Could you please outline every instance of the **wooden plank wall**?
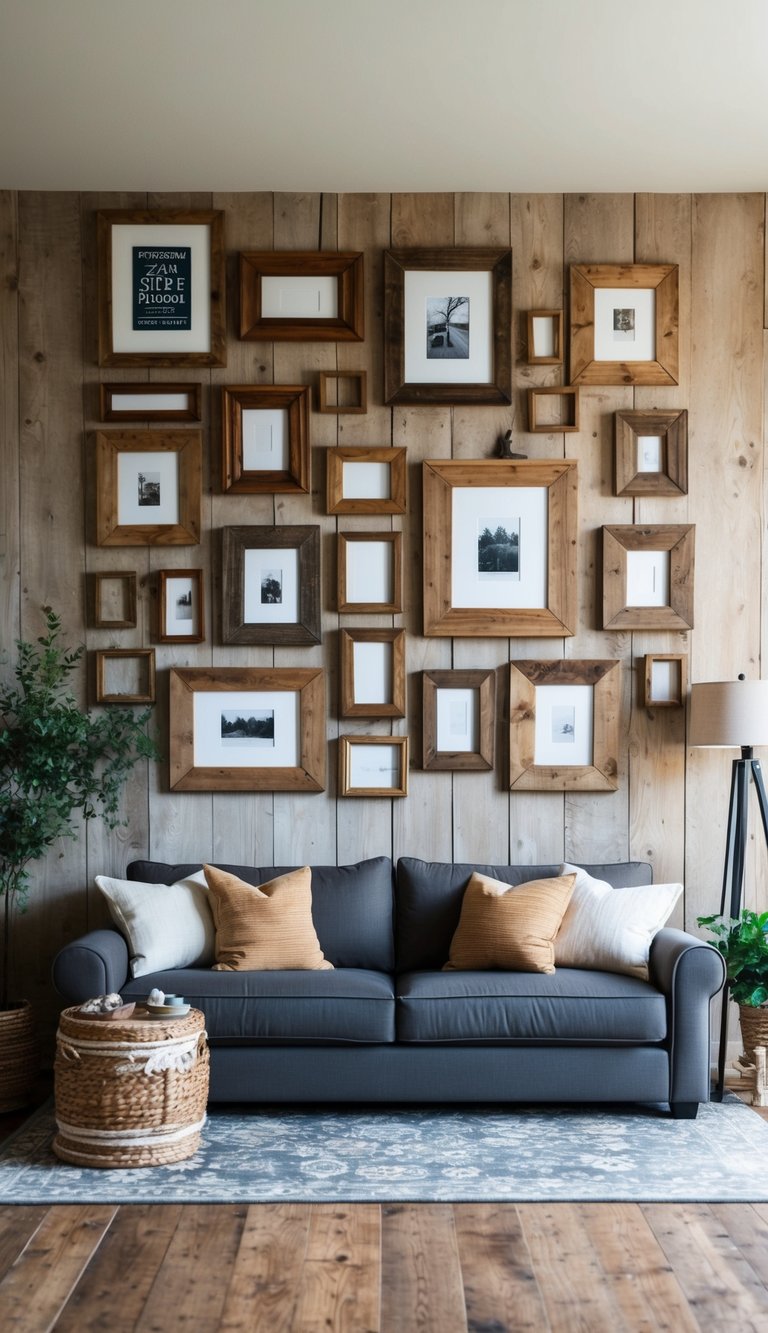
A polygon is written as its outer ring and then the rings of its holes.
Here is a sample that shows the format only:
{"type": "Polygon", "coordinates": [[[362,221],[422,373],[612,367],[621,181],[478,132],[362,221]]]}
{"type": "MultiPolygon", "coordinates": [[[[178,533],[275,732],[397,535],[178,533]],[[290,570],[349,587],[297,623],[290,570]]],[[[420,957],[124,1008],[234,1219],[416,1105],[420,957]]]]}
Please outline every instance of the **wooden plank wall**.
{"type": "MultiPolygon", "coordinates": [[[[768,633],[763,605],[765,300],[764,195],[250,194],[149,195],[0,193],[0,467],[0,632],[3,647],[40,632],[40,607],[49,602],[62,614],[69,640],[96,647],[150,645],[156,568],[202,564],[207,584],[207,641],[200,646],[158,647],[159,693],[156,715],[163,745],[167,734],[167,668],[173,664],[323,664],[328,676],[329,788],[319,796],[170,793],[165,765],[138,772],[125,795],[126,827],[111,835],[98,825],[57,847],[35,872],[36,892],[18,935],[17,986],[51,1015],[57,1006],[47,983],[51,958],[61,943],[105,918],[91,879],[98,871],[120,874],[134,856],[266,863],[347,862],[377,853],[485,861],[648,859],[658,880],[684,879],[687,891],[676,920],[690,926],[719,899],[730,756],[686,749],[683,711],[644,709],[639,692],[645,652],[688,651],[692,680],[760,676],[768,633]],[[580,475],[579,632],[568,640],[426,640],[421,636],[420,463],[426,457],[489,458],[508,427],[529,457],[576,457],[580,475]],[[95,211],[100,207],[218,207],[226,213],[230,336],[227,368],[210,372],[99,371],[96,355],[95,211]],[[382,252],[387,246],[511,244],[514,254],[515,395],[512,407],[384,407],[382,391],[382,252]],[[590,388],[582,391],[582,428],[578,434],[528,435],[525,393],[528,386],[563,383],[560,368],[527,366],[524,351],[524,311],[564,306],[570,262],[677,262],[681,279],[681,381],[678,389],[590,388]],[[93,545],[93,430],[98,424],[97,385],[101,379],[203,379],[205,455],[204,538],[199,548],[102,550],[93,545]],[[509,794],[506,788],[506,662],[513,658],[615,656],[624,663],[620,788],[615,794],[509,794]],[[370,404],[367,416],[312,416],[312,497],[230,497],[219,493],[219,385],[226,383],[315,383],[320,369],[366,369],[370,404]],[[319,523],[323,550],[323,644],[314,649],[224,649],[218,631],[218,530],[229,523],[319,523]],[[366,340],[358,345],[240,343],[236,337],[236,254],[242,248],[361,250],[366,253],[366,340]],[[696,523],[696,628],[691,634],[605,633],[600,627],[600,529],[605,523],[687,521],[696,523]],[[449,666],[499,668],[498,764],[494,775],[421,772],[420,671],[449,666]],[[612,496],[614,411],[654,405],[689,409],[690,490],[681,500],[624,499],[612,496]],[[401,624],[407,629],[408,715],[404,722],[365,724],[338,719],[338,629],[377,624],[401,624]],[[340,617],[334,609],[336,532],[391,524],[405,533],[405,610],[402,618],[340,617]],[[325,515],[325,449],[336,443],[406,445],[409,459],[409,510],[402,520],[335,518],[325,515]],[[337,736],[367,730],[411,736],[410,794],[406,800],[338,799],[337,736]],[[113,635],[85,625],[86,575],[104,569],[134,569],[140,578],[138,629],[113,635]]],[[[754,856],[750,893],[764,903],[767,881],[760,856],[754,856]]],[[[92,688],[85,672],[77,687],[85,700],[92,688]]]]}

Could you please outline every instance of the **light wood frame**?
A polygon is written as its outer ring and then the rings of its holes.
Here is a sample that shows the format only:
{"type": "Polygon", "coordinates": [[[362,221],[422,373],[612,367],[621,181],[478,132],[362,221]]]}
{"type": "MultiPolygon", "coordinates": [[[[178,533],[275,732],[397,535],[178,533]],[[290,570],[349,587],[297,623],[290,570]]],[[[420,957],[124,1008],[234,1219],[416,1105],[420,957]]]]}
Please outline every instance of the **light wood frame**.
{"type": "Polygon", "coordinates": [[[364,336],[364,254],[356,252],[289,251],[249,251],[239,253],[240,316],[239,337],[244,340],[273,341],[361,341],[364,336]],[[336,317],[275,317],[262,315],[262,278],[267,277],[336,277],[338,285],[338,313],[336,317]]]}
{"type": "Polygon", "coordinates": [[[363,370],[346,370],[344,371],[323,371],[319,372],[318,395],[318,411],[322,414],[367,414],[367,372],[363,370]],[[346,381],[356,385],[356,401],[349,404],[341,404],[339,396],[340,384],[346,381]],[[336,384],[336,398],[333,403],[330,399],[329,389],[331,384],[336,384]]]}
{"type": "Polygon", "coordinates": [[[353,630],[341,629],[340,634],[340,716],[360,718],[388,717],[400,718],[405,716],[406,706],[406,676],[405,631],[401,629],[367,629],[353,630]],[[358,702],[356,698],[355,645],[360,643],[389,644],[392,651],[392,686],[390,699],[370,702],[358,702]]]}
{"type": "Polygon", "coordinates": [[[614,791],[618,788],[620,685],[621,663],[617,660],[562,660],[558,661],[515,661],[510,663],[510,715],[509,738],[510,763],[509,786],[512,791],[614,791]],[[543,765],[535,763],[536,688],[550,685],[592,686],[593,691],[592,765],[543,765]]]}
{"type": "Polygon", "coordinates": [[[339,612],[350,613],[387,613],[397,614],[402,611],[402,532],[389,530],[372,532],[360,531],[339,533],[337,541],[338,560],[337,571],[337,608],[339,612]],[[393,597],[390,602],[378,602],[374,601],[352,602],[348,598],[347,557],[349,548],[353,543],[389,543],[392,548],[392,575],[393,597]]]}
{"type": "Polygon", "coordinates": [[[685,705],[687,690],[687,655],[680,653],[673,654],[645,654],[643,677],[644,682],[643,703],[646,708],[679,708],[685,705]],[[654,696],[653,687],[654,665],[659,662],[677,663],[677,688],[672,698],[663,699],[654,696]]]}
{"type": "Polygon", "coordinates": [[[424,636],[505,637],[561,637],[575,634],[577,617],[577,463],[573,460],[525,460],[428,460],[423,463],[424,542],[423,547],[424,605],[424,636]],[[452,561],[453,557],[452,494],[456,487],[541,487],[547,490],[547,604],[540,608],[470,608],[452,606],[452,561]]]}
{"type": "Polygon", "coordinates": [[[355,514],[359,515],[404,514],[406,510],[407,469],[405,448],[375,447],[331,447],[326,450],[327,466],[327,510],[329,514],[355,514]],[[390,466],[390,499],[366,498],[345,498],[343,487],[344,463],[384,463],[390,466]]]}
{"type": "Polygon", "coordinates": [[[202,417],[202,383],[127,382],[123,383],[101,383],[99,387],[100,419],[106,422],[141,422],[151,420],[157,421],[180,422],[200,421],[202,417]],[[159,398],[171,395],[185,395],[188,406],[176,408],[151,408],[121,407],[116,405],[116,399],[126,395],[159,398]]]}
{"type": "Polygon", "coordinates": [[[614,384],[653,385],[676,385],[679,380],[679,270],[676,264],[574,264],[570,271],[570,383],[575,384],[606,385],[614,384]],[[628,290],[651,290],[655,292],[655,360],[634,361],[617,357],[616,361],[595,360],[595,291],[600,288],[624,288],[628,290]]]}
{"type": "Polygon", "coordinates": [[[637,525],[607,526],[603,528],[603,629],[684,630],[693,628],[694,610],[694,581],[695,525],[637,525]],[[628,551],[669,552],[669,603],[664,606],[641,606],[628,604],[627,574],[628,551]]]}
{"type": "Polygon", "coordinates": [[[321,642],[320,571],[320,525],[290,525],[270,526],[248,525],[225,527],[222,531],[222,642],[226,644],[249,645],[307,646],[321,642]],[[296,621],[291,623],[245,622],[245,555],[248,549],[274,548],[276,552],[290,548],[297,552],[298,581],[298,615],[296,621]]]}
{"type": "Polygon", "coordinates": [[[408,764],[409,742],[408,737],[361,735],[339,737],[340,769],[340,796],[345,797],[405,797],[408,793],[408,764]],[[365,746],[388,746],[398,751],[399,765],[398,779],[394,787],[356,787],[352,785],[352,752],[354,747],[365,746]]]}
{"type": "Polygon", "coordinates": [[[112,630],[136,627],[138,599],[137,590],[137,573],[133,571],[117,571],[95,571],[90,577],[90,591],[89,604],[91,625],[95,628],[112,630]],[[103,585],[109,582],[117,582],[123,585],[124,616],[117,619],[107,618],[103,613],[103,585]]]}
{"type": "Polygon", "coordinates": [[[618,411],[615,415],[615,494],[627,496],[680,496],[688,493],[688,410],[659,411],[655,410],[618,411]],[[660,436],[662,441],[662,468],[653,472],[639,470],[637,460],[638,438],[642,436],[660,436]]]}
{"type": "Polygon", "coordinates": [[[179,791],[296,791],[309,793],[324,791],[326,778],[325,673],[319,668],[235,668],[170,668],[170,788],[179,791]],[[215,693],[227,691],[290,692],[298,695],[300,752],[297,766],[245,768],[197,767],[194,760],[194,698],[197,693],[215,693]]]}
{"type": "Polygon", "coordinates": [[[154,649],[130,648],[123,649],[111,648],[96,651],[95,656],[96,671],[95,680],[95,696],[97,704],[117,703],[122,705],[154,703],[156,696],[156,673],[154,649]],[[146,689],[130,693],[109,690],[108,682],[108,669],[110,661],[132,659],[143,664],[146,672],[146,689]]]}
{"type": "Polygon", "coordinates": [[[97,230],[99,293],[99,365],[104,366],[226,366],[226,348],[224,214],[219,210],[175,210],[105,210],[97,214],[97,230]],[[207,351],[115,352],[113,342],[113,305],[112,238],[113,228],[121,225],[167,227],[169,233],[168,244],[172,246],[174,228],[189,225],[207,225],[209,232],[209,347],[207,351]]]}
{"type": "Polygon", "coordinates": [[[423,737],[422,765],[425,770],[448,771],[489,771],[494,765],[495,706],[496,682],[495,670],[467,669],[426,671],[422,673],[423,737]],[[479,731],[477,751],[454,751],[438,749],[438,727],[437,722],[438,694],[441,689],[476,690],[478,695],[479,731]]]}
{"type": "Polygon", "coordinates": [[[168,568],[158,570],[157,620],[156,635],[157,642],[171,644],[185,644],[201,643],[205,641],[205,618],[204,571],[200,568],[168,568]],[[189,578],[195,586],[197,611],[197,631],[187,634],[169,634],[165,629],[167,616],[168,594],[168,583],[175,578],[189,578]]]}
{"type": "Polygon", "coordinates": [[[578,386],[528,388],[529,433],[555,434],[577,432],[580,428],[580,391],[578,386]],[[546,399],[555,396],[560,398],[569,410],[568,420],[562,422],[550,422],[540,419],[540,410],[546,399]]]}
{"type": "Polygon", "coordinates": [[[471,404],[487,403],[506,404],[512,401],[512,250],[504,247],[450,247],[452,248],[401,249],[385,251],[384,260],[385,285],[384,334],[384,395],[386,403],[438,403],[471,404]],[[492,278],[492,379],[490,383],[424,383],[405,381],[405,272],[414,269],[444,271],[488,271],[492,278]]]}
{"type": "Polygon", "coordinates": [[[307,493],[310,488],[310,389],[306,386],[223,386],[222,391],[222,490],[226,493],[307,493]],[[243,447],[243,410],[267,410],[286,409],[288,425],[288,469],[248,470],[244,467],[243,447]]]}
{"type": "Polygon", "coordinates": [[[96,432],[96,541],[99,546],[147,546],[192,545],[200,542],[202,491],[202,433],[198,430],[174,431],[96,432]],[[174,524],[119,524],[118,464],[119,454],[132,452],[175,452],[178,456],[178,522],[174,524]]]}
{"type": "Polygon", "coordinates": [[[527,311],[527,363],[533,365],[555,365],[562,364],[564,360],[564,313],[562,309],[539,309],[527,311]],[[554,350],[552,355],[536,355],[535,350],[535,340],[534,321],[541,318],[550,319],[553,325],[553,344],[554,350]]]}

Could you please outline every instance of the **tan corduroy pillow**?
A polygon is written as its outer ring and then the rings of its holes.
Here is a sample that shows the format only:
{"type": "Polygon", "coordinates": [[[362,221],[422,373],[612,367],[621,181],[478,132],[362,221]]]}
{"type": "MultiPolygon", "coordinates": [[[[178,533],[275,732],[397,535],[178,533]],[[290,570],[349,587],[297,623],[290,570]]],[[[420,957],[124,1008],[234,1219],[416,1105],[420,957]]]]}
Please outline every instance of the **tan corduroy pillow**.
{"type": "Polygon", "coordinates": [[[474,871],[464,893],[459,923],[451,943],[449,958],[444,970],[502,970],[554,973],[554,941],[572,894],[576,878],[575,874],[532,881],[516,886],[511,886],[474,871]]]}
{"type": "Polygon", "coordinates": [[[309,867],[302,867],[255,887],[228,872],[206,865],[204,869],[210,895],[209,899],[216,932],[214,969],[235,971],[293,969],[305,970],[332,969],[333,965],[323,956],[312,918],[311,907],[311,872],[309,867]]]}

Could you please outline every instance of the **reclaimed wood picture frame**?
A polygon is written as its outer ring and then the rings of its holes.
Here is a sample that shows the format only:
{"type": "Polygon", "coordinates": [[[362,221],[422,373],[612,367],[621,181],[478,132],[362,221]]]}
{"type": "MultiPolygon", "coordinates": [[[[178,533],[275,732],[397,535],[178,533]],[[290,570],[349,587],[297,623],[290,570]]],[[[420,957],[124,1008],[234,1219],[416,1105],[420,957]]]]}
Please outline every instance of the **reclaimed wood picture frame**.
{"type": "Polygon", "coordinates": [[[527,363],[533,365],[558,365],[564,362],[564,313],[562,309],[554,310],[537,309],[528,311],[526,321],[527,353],[527,363]]]}
{"type": "Polygon", "coordinates": [[[529,432],[554,434],[576,432],[580,430],[580,391],[578,386],[555,386],[551,387],[528,388],[527,392],[528,400],[529,432]]]}
{"type": "Polygon", "coordinates": [[[367,629],[353,630],[341,629],[340,634],[340,715],[345,718],[405,717],[406,708],[406,660],[405,631],[401,629],[367,629]]]}
{"type": "Polygon", "coordinates": [[[318,411],[322,414],[366,414],[368,409],[367,404],[367,372],[363,370],[347,370],[343,371],[320,371],[318,385],[318,411]]]}
{"type": "Polygon", "coordinates": [[[310,489],[310,390],[307,386],[228,386],[222,387],[222,492],[227,493],[250,494],[308,493],[310,489]]]}
{"type": "Polygon", "coordinates": [[[690,524],[640,526],[632,525],[607,526],[603,528],[603,629],[684,630],[693,628],[694,600],[695,526],[690,524]]]}
{"type": "Polygon", "coordinates": [[[200,542],[202,493],[202,434],[200,430],[168,431],[98,431],[95,435],[96,483],[96,543],[100,546],[145,546],[194,545],[200,542]]]}
{"type": "Polygon", "coordinates": [[[340,797],[405,797],[408,793],[408,762],[409,742],[407,736],[344,735],[339,738],[340,768],[340,797]]]}
{"type": "Polygon", "coordinates": [[[570,383],[596,385],[676,385],[679,380],[679,270],[677,264],[573,264],[570,270],[570,383]]]}
{"type": "Polygon", "coordinates": [[[88,604],[90,623],[93,628],[112,630],[136,627],[138,606],[138,581],[136,571],[113,570],[109,571],[97,571],[89,576],[89,589],[88,604]]]}
{"type": "Polygon", "coordinates": [[[136,648],[95,650],[95,698],[97,704],[147,704],[156,702],[156,674],[154,649],[136,648]]]}
{"type": "Polygon", "coordinates": [[[654,410],[617,411],[615,415],[615,494],[622,496],[683,496],[688,492],[688,410],[654,410]]]}
{"type": "Polygon", "coordinates": [[[327,470],[327,513],[332,514],[354,514],[359,515],[402,514],[406,513],[406,490],[407,484],[406,449],[370,446],[354,447],[330,447],[326,450],[327,470]]]}
{"type": "Polygon", "coordinates": [[[685,705],[688,684],[687,677],[687,655],[680,653],[646,654],[644,658],[643,677],[643,703],[646,708],[679,708],[685,705]]]}
{"type": "Polygon", "coordinates": [[[239,254],[240,317],[239,336],[241,340],[276,341],[361,341],[364,336],[364,257],[358,252],[302,251],[246,251],[239,254]]]}
{"type": "Polygon", "coordinates": [[[423,743],[422,766],[425,770],[446,771],[487,771],[493,768],[494,756],[496,675],[494,670],[470,669],[425,670],[422,674],[422,697],[423,743]]]}
{"type": "Polygon", "coordinates": [[[510,662],[509,787],[515,791],[615,791],[618,787],[620,695],[620,661],[614,660],[529,661],[510,662]]]}
{"type": "Polygon", "coordinates": [[[321,642],[320,571],[320,525],[286,525],[272,526],[248,525],[225,527],[222,531],[222,596],[221,619],[222,640],[223,644],[248,645],[307,646],[321,642]]]}
{"type": "Polygon", "coordinates": [[[202,383],[163,383],[159,382],[109,383],[102,382],[99,387],[100,419],[105,422],[139,422],[150,421],[181,422],[200,421],[202,417],[202,383]]]}
{"type": "Polygon", "coordinates": [[[402,610],[402,532],[388,531],[359,531],[338,533],[337,542],[337,608],[339,612],[355,614],[364,613],[399,614],[402,610]]]}
{"type": "Polygon", "coordinates": [[[204,572],[201,568],[169,568],[158,570],[156,639],[158,643],[179,644],[189,644],[205,642],[205,617],[204,572]]]}

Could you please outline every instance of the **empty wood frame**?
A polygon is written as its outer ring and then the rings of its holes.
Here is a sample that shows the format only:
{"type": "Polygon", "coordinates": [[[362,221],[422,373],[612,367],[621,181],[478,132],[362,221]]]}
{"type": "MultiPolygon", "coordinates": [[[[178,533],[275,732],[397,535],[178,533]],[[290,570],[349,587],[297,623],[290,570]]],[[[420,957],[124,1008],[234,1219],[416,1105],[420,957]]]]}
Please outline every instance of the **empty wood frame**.
{"type": "Polygon", "coordinates": [[[430,770],[486,771],[493,768],[494,757],[495,703],[495,672],[491,670],[435,670],[422,673],[423,731],[423,769],[430,770]]]}
{"type": "Polygon", "coordinates": [[[403,514],[406,509],[406,448],[350,447],[331,447],[326,450],[327,466],[327,509],[330,514],[403,514]]]}
{"type": "Polygon", "coordinates": [[[615,415],[615,494],[631,496],[678,496],[688,494],[688,443],[687,410],[665,411],[652,410],[618,411],[615,415]]]}
{"type": "Polygon", "coordinates": [[[510,789],[518,791],[614,791],[618,787],[620,663],[615,660],[562,660],[558,661],[517,661],[510,663],[510,789]]]}
{"type": "Polygon", "coordinates": [[[645,526],[624,525],[603,527],[603,629],[681,630],[693,628],[694,596],[694,525],[661,525],[645,526]]]}
{"type": "Polygon", "coordinates": [[[367,414],[367,374],[365,370],[347,370],[345,371],[323,371],[319,372],[318,397],[318,411],[323,414],[367,414]]]}
{"type": "Polygon", "coordinates": [[[240,338],[245,340],[338,341],[362,340],[364,332],[363,254],[358,252],[250,251],[240,253],[240,338]]]}
{"type": "Polygon", "coordinates": [[[406,797],[408,788],[408,737],[361,735],[362,736],[340,736],[340,795],[346,797],[406,797]]]}
{"type": "Polygon", "coordinates": [[[679,315],[678,266],[671,264],[578,264],[570,267],[570,383],[575,384],[607,385],[612,384],[667,385],[677,384],[679,379],[679,315]]]}
{"type": "Polygon", "coordinates": [[[205,641],[205,615],[203,570],[199,568],[162,569],[158,571],[158,595],[156,637],[159,643],[199,643],[205,641]]]}
{"type": "Polygon", "coordinates": [[[310,439],[309,435],[310,389],[305,386],[225,386],[222,390],[222,491],[236,493],[307,493],[310,488],[310,439]]]}
{"type": "Polygon", "coordinates": [[[95,695],[97,703],[141,704],[155,702],[155,654],[153,649],[112,649],[96,650],[96,684],[95,695]]]}
{"type": "Polygon", "coordinates": [[[512,637],[516,636],[557,637],[575,634],[577,611],[576,561],[577,541],[577,463],[572,460],[430,460],[423,463],[424,546],[423,557],[425,636],[512,637]]]}
{"type": "Polygon", "coordinates": [[[101,383],[99,387],[101,420],[108,422],[136,422],[148,420],[181,422],[201,420],[201,383],[195,383],[127,382],[123,383],[101,383]]]}
{"type": "Polygon", "coordinates": [[[579,387],[563,386],[528,388],[529,432],[534,433],[558,433],[577,432],[580,428],[580,404],[579,387]]]}
{"type": "Polygon", "coordinates": [[[342,717],[404,717],[406,702],[405,633],[402,629],[371,629],[351,630],[341,629],[340,634],[340,713],[342,717]]]}
{"type": "Polygon", "coordinates": [[[679,708],[685,704],[687,688],[687,658],[685,654],[645,654],[643,677],[644,683],[643,702],[646,708],[679,708]]]}
{"type": "Polygon", "coordinates": [[[348,613],[400,613],[402,609],[402,533],[398,531],[342,532],[338,536],[338,611],[348,613]]]}
{"type": "Polygon", "coordinates": [[[227,644],[250,645],[268,644],[304,646],[320,642],[320,530],[318,525],[289,525],[271,526],[249,525],[224,528],[222,534],[222,641],[227,644]]]}
{"type": "Polygon", "coordinates": [[[562,310],[532,310],[527,312],[527,360],[529,364],[555,365],[564,363],[564,319],[562,310]]]}
{"type": "Polygon", "coordinates": [[[96,541],[99,546],[190,545],[199,543],[201,525],[202,439],[200,430],[172,431],[96,432],[96,541]]]}
{"type": "Polygon", "coordinates": [[[137,621],[137,573],[133,571],[100,571],[92,574],[89,579],[90,587],[89,605],[91,625],[95,628],[111,630],[136,627],[137,621]]]}

